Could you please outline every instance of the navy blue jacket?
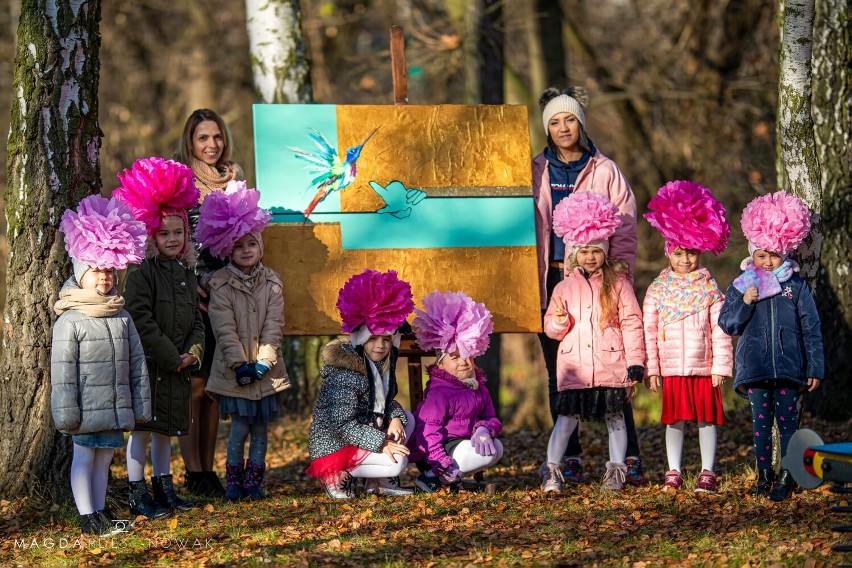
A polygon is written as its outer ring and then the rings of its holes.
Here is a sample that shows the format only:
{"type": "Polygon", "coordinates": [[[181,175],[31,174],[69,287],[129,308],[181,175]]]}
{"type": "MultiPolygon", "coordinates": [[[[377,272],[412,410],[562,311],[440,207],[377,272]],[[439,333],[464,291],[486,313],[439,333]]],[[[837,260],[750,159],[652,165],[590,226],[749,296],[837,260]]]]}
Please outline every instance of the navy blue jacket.
{"type": "Polygon", "coordinates": [[[760,381],[784,379],[806,387],[808,378],[824,379],[824,358],[819,316],[813,296],[807,283],[796,273],[788,280],[781,283],[782,293],[747,305],[743,300],[743,295],[732,284],[727,289],[718,324],[727,334],[740,337],[736,350],[736,377],[734,383],[735,392],[745,397],[743,386],[760,381]]]}

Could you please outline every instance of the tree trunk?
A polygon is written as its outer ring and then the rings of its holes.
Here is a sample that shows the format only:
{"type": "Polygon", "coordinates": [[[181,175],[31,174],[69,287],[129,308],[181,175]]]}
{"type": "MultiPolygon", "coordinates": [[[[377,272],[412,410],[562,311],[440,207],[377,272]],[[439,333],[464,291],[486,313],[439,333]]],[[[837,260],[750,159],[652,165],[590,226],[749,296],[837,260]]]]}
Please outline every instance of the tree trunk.
{"type": "Polygon", "coordinates": [[[298,0],[246,0],[246,18],[255,88],[260,100],[266,103],[307,103],[312,101],[310,69],[301,26],[301,12],[298,0]]]}
{"type": "Polygon", "coordinates": [[[29,491],[40,484],[44,487],[68,487],[69,441],[54,429],[50,409],[50,358],[51,328],[55,318],[52,308],[60,286],[70,272],[63,241],[56,230],[63,211],[87,195],[100,192],[99,161],[100,131],[98,123],[99,24],[101,8],[99,0],[24,0],[19,21],[7,169],[6,214],[8,222],[9,261],[3,335],[4,352],[0,367],[0,495],[13,498],[29,491]]]}
{"type": "Polygon", "coordinates": [[[816,298],[820,313],[825,346],[826,376],[825,386],[816,392],[821,399],[820,414],[827,418],[848,418],[852,412],[852,376],[848,369],[847,358],[852,346],[852,289],[849,260],[852,256],[852,159],[849,134],[852,130],[852,78],[849,71],[852,66],[852,21],[847,0],[817,0],[814,30],[813,61],[813,93],[812,108],[817,155],[820,165],[822,196],[822,251],[816,289],[816,298]]]}
{"type": "Polygon", "coordinates": [[[781,16],[779,97],[777,114],[779,145],[780,150],[777,160],[778,179],[787,181],[783,187],[801,198],[812,211],[812,228],[807,240],[798,248],[797,257],[802,267],[801,274],[814,288],[819,267],[822,236],[821,218],[822,210],[822,197],[820,177],[820,165],[817,158],[811,107],[812,82],[811,67],[814,14],[814,0],[781,0],[781,16]]]}

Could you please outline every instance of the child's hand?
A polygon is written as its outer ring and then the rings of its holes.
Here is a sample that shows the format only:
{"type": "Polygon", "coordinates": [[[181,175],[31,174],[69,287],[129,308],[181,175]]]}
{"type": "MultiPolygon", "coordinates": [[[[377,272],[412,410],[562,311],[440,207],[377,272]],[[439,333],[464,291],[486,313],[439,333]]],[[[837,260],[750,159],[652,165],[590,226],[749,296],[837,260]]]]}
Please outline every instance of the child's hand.
{"type": "Polygon", "coordinates": [[[554,318],[558,324],[562,324],[566,321],[568,313],[567,308],[567,304],[558,300],[554,299],[554,318]]]}
{"type": "Polygon", "coordinates": [[[808,392],[812,392],[818,388],[819,388],[821,380],[817,378],[809,378],[807,379],[808,387],[808,392]]]}
{"type": "Polygon", "coordinates": [[[722,375],[711,375],[712,385],[714,387],[719,387],[723,386],[724,382],[725,382],[727,377],[726,377],[722,375]]]}
{"type": "Polygon", "coordinates": [[[645,382],[647,388],[651,391],[657,393],[661,385],[661,376],[649,376],[645,382]]]}
{"type": "Polygon", "coordinates": [[[196,362],[197,358],[193,355],[188,353],[180,354],[181,361],[181,365],[177,368],[177,371],[180,371],[187,367],[191,366],[196,362]]]}
{"type": "Polygon", "coordinates": [[[629,385],[631,386],[625,387],[626,395],[626,402],[630,402],[634,397],[635,393],[635,389],[634,385],[629,385]]]}
{"type": "Polygon", "coordinates": [[[390,458],[393,463],[397,463],[394,454],[401,455],[409,455],[410,451],[404,444],[399,443],[386,439],[381,446],[381,451],[390,458]]]}
{"type": "Polygon", "coordinates": [[[399,417],[392,419],[389,425],[387,433],[387,439],[397,442],[401,444],[404,444],[406,440],[405,429],[399,417]]]}
{"type": "Polygon", "coordinates": [[[746,291],[743,296],[743,300],[745,304],[750,305],[758,300],[758,291],[757,287],[749,287],[746,291]]]}

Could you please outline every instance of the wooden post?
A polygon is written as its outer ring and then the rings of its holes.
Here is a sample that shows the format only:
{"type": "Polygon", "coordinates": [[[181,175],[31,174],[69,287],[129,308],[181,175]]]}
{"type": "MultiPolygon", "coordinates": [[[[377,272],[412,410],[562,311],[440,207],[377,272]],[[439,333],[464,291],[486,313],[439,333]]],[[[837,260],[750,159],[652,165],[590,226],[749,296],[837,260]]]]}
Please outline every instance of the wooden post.
{"type": "Polygon", "coordinates": [[[402,338],[399,350],[399,357],[407,357],[408,361],[409,394],[410,396],[410,410],[414,411],[419,403],[423,400],[422,365],[422,356],[428,354],[419,348],[416,343],[416,337],[412,334],[405,334],[402,338]]]}
{"type": "Polygon", "coordinates": [[[403,27],[395,25],[390,28],[390,40],[391,68],[394,98],[394,104],[399,105],[408,103],[407,90],[407,81],[403,27]]]}

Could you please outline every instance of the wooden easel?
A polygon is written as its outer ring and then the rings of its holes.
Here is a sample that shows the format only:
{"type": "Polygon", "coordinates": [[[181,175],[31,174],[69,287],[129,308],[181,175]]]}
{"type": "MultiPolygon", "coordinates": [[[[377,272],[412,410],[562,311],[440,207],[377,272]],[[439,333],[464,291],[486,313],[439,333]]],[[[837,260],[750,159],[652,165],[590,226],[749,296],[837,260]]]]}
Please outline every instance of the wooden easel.
{"type": "MultiPolygon", "coordinates": [[[[390,49],[394,104],[399,105],[408,104],[407,89],[407,79],[403,28],[397,24],[390,28],[390,49]]],[[[410,402],[410,410],[414,411],[423,398],[422,363],[422,356],[431,354],[420,349],[416,342],[416,337],[412,334],[407,334],[402,337],[399,353],[399,357],[406,357],[408,361],[408,371],[410,402]]]]}

